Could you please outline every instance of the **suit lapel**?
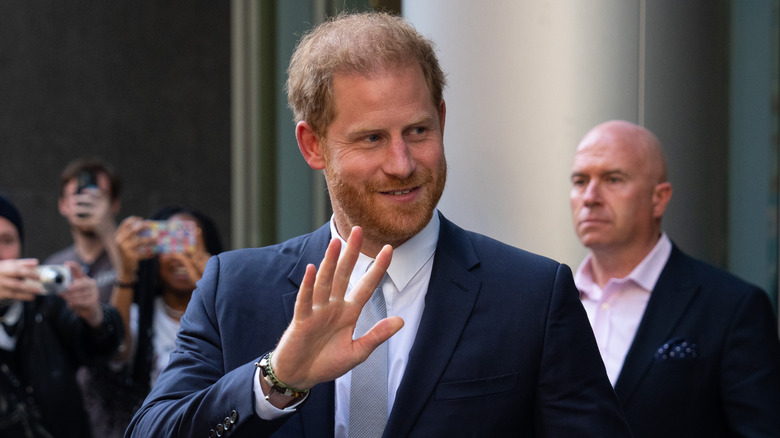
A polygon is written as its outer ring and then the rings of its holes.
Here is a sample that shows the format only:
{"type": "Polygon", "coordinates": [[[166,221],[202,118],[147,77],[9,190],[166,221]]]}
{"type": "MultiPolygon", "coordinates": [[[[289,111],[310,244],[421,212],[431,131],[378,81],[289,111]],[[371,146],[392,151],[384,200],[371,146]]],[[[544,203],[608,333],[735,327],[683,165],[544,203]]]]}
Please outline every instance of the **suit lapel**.
{"type": "Polygon", "coordinates": [[[615,390],[621,400],[625,404],[629,402],[632,395],[653,364],[655,352],[671,335],[699,290],[687,267],[688,258],[674,245],[670,256],[653,291],[632,344],[628,352],[621,372],[615,386],[615,390]]]}
{"type": "Polygon", "coordinates": [[[384,436],[407,436],[428,399],[433,395],[434,388],[455,349],[479,293],[481,282],[468,271],[479,261],[466,234],[441,216],[441,228],[429,285],[425,300],[425,307],[416,338],[410,352],[407,367],[397,392],[394,406],[389,418],[384,436]]]}

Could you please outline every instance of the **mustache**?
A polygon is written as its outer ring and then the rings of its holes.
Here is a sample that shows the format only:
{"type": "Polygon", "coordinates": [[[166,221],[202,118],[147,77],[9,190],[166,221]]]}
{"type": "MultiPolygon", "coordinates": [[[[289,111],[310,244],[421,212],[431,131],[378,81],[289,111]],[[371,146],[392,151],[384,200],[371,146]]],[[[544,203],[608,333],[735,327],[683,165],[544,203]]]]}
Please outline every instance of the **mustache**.
{"type": "Polygon", "coordinates": [[[423,172],[417,172],[409,177],[403,179],[392,177],[388,177],[385,181],[379,182],[372,182],[367,186],[370,191],[384,192],[404,190],[422,186],[431,181],[432,179],[430,172],[425,171],[423,172]]]}

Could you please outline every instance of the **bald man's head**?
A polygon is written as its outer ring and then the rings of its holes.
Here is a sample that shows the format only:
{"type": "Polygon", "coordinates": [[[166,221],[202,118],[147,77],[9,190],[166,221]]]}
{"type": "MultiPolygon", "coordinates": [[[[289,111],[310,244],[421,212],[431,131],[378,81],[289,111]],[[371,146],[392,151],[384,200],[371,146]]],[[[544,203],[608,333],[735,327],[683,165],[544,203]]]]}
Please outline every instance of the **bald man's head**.
{"type": "Polygon", "coordinates": [[[600,250],[617,252],[640,247],[644,249],[659,237],[661,219],[672,193],[671,185],[667,181],[666,165],[661,146],[656,136],[644,127],[625,121],[615,120],[600,124],[589,131],[578,145],[571,174],[572,186],[570,201],[575,229],[582,243],[595,251],[600,250]]]}

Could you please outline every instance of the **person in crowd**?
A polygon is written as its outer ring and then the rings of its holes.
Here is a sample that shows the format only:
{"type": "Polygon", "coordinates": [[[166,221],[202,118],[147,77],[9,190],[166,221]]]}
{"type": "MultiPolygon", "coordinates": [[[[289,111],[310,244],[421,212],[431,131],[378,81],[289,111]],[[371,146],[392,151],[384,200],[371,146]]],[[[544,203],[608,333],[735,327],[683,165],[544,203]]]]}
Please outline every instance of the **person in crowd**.
{"type": "Polygon", "coordinates": [[[444,79],[432,44],[402,18],[384,13],[341,15],[315,28],[298,44],[288,71],[288,98],[297,121],[296,136],[304,159],[314,170],[324,170],[334,213],[331,221],[315,231],[274,246],[226,252],[210,259],[185,314],[171,360],[127,430],[127,437],[221,436],[240,437],[285,436],[441,437],[446,436],[630,436],[618,402],[608,380],[568,267],[458,227],[435,209],[447,180],[443,141],[445,120],[444,79]]]}
{"type": "Polygon", "coordinates": [[[660,142],[648,129],[626,121],[614,120],[600,124],[588,132],[577,147],[572,168],[570,202],[575,230],[582,244],[590,250],[574,277],[594,332],[607,373],[622,404],[635,437],[780,437],[780,348],[776,320],[766,293],[726,272],[686,255],[661,228],[662,217],[672,196],[672,185],[667,179],[666,165],[660,142]]]}
{"type": "Polygon", "coordinates": [[[97,158],[82,158],[70,162],[63,171],[60,178],[60,194],[58,202],[59,213],[66,219],[69,225],[73,241],[72,245],[49,256],[43,263],[50,264],[61,264],[67,261],[76,261],[86,274],[97,281],[100,292],[100,301],[109,304],[119,259],[118,252],[113,239],[116,228],[116,218],[121,208],[120,194],[122,184],[119,177],[108,164],[97,158]]]}
{"type": "Polygon", "coordinates": [[[116,351],[123,337],[123,326],[117,310],[100,302],[96,281],[85,275],[78,263],[67,262],[67,266],[41,266],[37,259],[21,258],[24,233],[21,216],[17,208],[5,197],[0,195],[0,437],[92,437],[76,378],[76,370],[80,365],[108,360],[116,351]],[[43,276],[54,271],[56,276],[43,276]]]}
{"type": "MultiPolygon", "coordinates": [[[[66,262],[76,262],[86,274],[97,281],[100,302],[110,304],[119,259],[118,250],[114,241],[114,234],[117,228],[116,218],[121,208],[120,196],[122,185],[121,180],[109,164],[98,158],[87,157],[74,160],[67,164],[60,176],[60,193],[58,201],[59,214],[68,221],[73,244],[45,258],[44,264],[62,264],[66,262]]],[[[83,367],[77,371],[78,382],[85,399],[85,403],[93,428],[97,428],[102,420],[99,416],[102,407],[89,395],[95,384],[91,368],[83,367]]]]}
{"type": "Polygon", "coordinates": [[[168,206],[157,211],[146,220],[136,216],[127,217],[119,226],[115,238],[120,255],[120,265],[111,303],[119,310],[125,325],[125,341],[120,353],[110,365],[93,371],[94,383],[86,394],[96,408],[92,416],[96,420],[93,425],[95,435],[107,438],[122,437],[133,413],[138,409],[162,370],[167,364],[170,353],[175,347],[175,338],[196,283],[201,277],[209,256],[222,252],[221,240],[215,224],[209,217],[196,210],[179,206],[168,206]],[[160,230],[159,239],[152,237],[148,231],[153,228],[160,230]],[[178,228],[173,224],[183,224],[194,226],[178,228]]]}

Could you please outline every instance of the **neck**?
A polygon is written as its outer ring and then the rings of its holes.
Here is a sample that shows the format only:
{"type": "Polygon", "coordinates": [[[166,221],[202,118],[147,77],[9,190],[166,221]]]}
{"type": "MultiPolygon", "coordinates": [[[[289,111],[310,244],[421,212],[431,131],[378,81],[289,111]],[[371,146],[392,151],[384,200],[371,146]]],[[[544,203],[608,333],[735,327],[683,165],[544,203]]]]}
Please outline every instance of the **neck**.
{"type": "Polygon", "coordinates": [[[185,312],[189,301],[189,297],[183,297],[175,293],[165,292],[163,295],[163,301],[166,313],[170,317],[178,320],[185,312]]]}
{"type": "Polygon", "coordinates": [[[72,234],[76,251],[80,258],[86,263],[91,264],[104,252],[104,246],[96,234],[77,230],[73,230],[72,234]]]}
{"type": "Polygon", "coordinates": [[[629,275],[644,259],[650,253],[657,243],[660,237],[660,235],[654,239],[631,248],[620,250],[612,250],[608,248],[592,248],[591,266],[593,281],[602,289],[610,279],[622,279],[629,275]]]}

